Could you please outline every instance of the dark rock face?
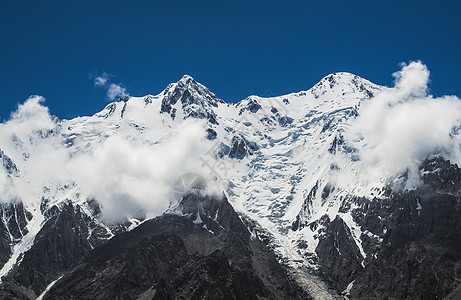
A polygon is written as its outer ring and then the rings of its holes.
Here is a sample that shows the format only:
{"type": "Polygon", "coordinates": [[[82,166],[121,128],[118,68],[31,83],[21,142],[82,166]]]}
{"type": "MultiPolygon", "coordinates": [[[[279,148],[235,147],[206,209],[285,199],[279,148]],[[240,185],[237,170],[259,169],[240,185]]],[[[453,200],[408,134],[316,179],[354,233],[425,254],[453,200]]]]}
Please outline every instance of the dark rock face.
{"type": "Polygon", "coordinates": [[[425,160],[421,166],[420,171],[422,175],[423,182],[427,185],[428,188],[445,193],[460,195],[461,191],[460,185],[461,183],[461,172],[458,166],[451,164],[449,160],[444,160],[441,156],[437,156],[430,159],[425,160]]]}
{"type": "Polygon", "coordinates": [[[3,280],[0,290],[0,299],[35,299],[46,287],[49,283],[78,265],[85,255],[89,253],[92,249],[89,239],[90,235],[88,225],[90,221],[89,217],[81,211],[80,207],[72,205],[71,203],[67,203],[61,207],[52,207],[49,212],[51,216],[35,238],[34,244],[29,251],[25,253],[20,264],[15,267],[3,280]]]}
{"type": "Polygon", "coordinates": [[[28,233],[28,231],[26,227],[28,222],[31,218],[31,214],[25,210],[22,203],[6,203],[4,204],[0,204],[0,265],[1,268],[7,262],[10,257],[12,253],[12,248],[22,237],[28,233]]]}
{"type": "Polygon", "coordinates": [[[296,220],[292,223],[291,230],[295,231],[304,227],[308,225],[306,222],[301,221],[306,218],[305,217],[311,213],[312,201],[316,196],[317,192],[319,188],[319,182],[317,181],[305,199],[301,210],[299,214],[297,215],[296,220]]]}
{"type": "Polygon", "coordinates": [[[344,144],[344,140],[342,135],[340,134],[338,134],[334,139],[331,144],[330,148],[327,150],[332,154],[336,154],[336,151],[337,153],[339,147],[344,144]]]}
{"type": "Polygon", "coordinates": [[[323,272],[329,275],[329,277],[336,289],[340,291],[344,290],[347,286],[357,275],[361,271],[362,267],[361,263],[364,259],[361,254],[359,249],[354,240],[349,229],[342,219],[338,215],[334,220],[330,221],[326,215],[323,221],[324,228],[320,232],[319,243],[315,250],[319,258],[319,263],[323,272]]]}
{"type": "Polygon", "coordinates": [[[244,111],[250,111],[251,113],[255,113],[259,111],[261,109],[261,105],[255,100],[252,98],[250,97],[241,102],[243,106],[243,103],[246,103],[245,104],[239,111],[240,116],[244,111]]]}
{"type": "Polygon", "coordinates": [[[286,116],[282,116],[278,118],[279,125],[283,127],[286,127],[294,121],[294,119],[290,117],[286,116]]]}
{"type": "Polygon", "coordinates": [[[6,170],[8,174],[12,175],[16,175],[19,171],[17,167],[11,158],[9,157],[0,149],[0,160],[3,167],[6,170]]]}
{"type": "Polygon", "coordinates": [[[105,244],[92,251],[78,267],[58,281],[46,294],[45,299],[226,299],[299,299],[297,291],[286,275],[282,266],[278,264],[273,253],[259,239],[252,239],[248,230],[225,198],[204,197],[196,194],[190,194],[184,198],[174,211],[145,222],[132,231],[118,235],[105,244]]]}
{"type": "Polygon", "coordinates": [[[205,137],[209,140],[215,140],[217,137],[217,133],[214,129],[210,128],[207,128],[206,133],[207,131],[207,136],[205,137]]]}
{"type": "MultiPolygon", "coordinates": [[[[423,188],[420,190],[414,191],[391,197],[389,203],[380,212],[388,211],[387,216],[380,225],[369,218],[365,219],[377,233],[383,225],[382,241],[377,250],[376,258],[370,258],[363,275],[358,277],[351,292],[359,298],[365,299],[375,295],[385,295],[397,298],[416,298],[427,299],[444,298],[459,284],[456,278],[460,278],[461,254],[461,225],[459,221],[461,217],[461,198],[448,194],[440,194],[433,190],[429,192],[423,188]]],[[[377,214],[376,208],[372,206],[370,215],[377,214]]]]}
{"type": "Polygon", "coordinates": [[[461,295],[459,284],[461,276],[461,205],[460,188],[461,169],[440,157],[434,157],[423,162],[420,169],[423,185],[415,190],[397,193],[387,189],[385,198],[373,199],[358,198],[354,200],[358,207],[352,211],[354,220],[367,234],[361,234],[362,245],[367,256],[364,262],[364,269],[360,265],[361,258],[354,243],[349,239],[350,233],[342,227],[343,223],[338,217],[331,222],[326,222],[324,231],[319,239],[319,244],[316,250],[322,270],[328,279],[332,280],[332,284],[340,292],[353,281],[350,297],[354,299],[459,299],[461,295]]]}
{"type": "Polygon", "coordinates": [[[240,159],[242,159],[248,155],[252,155],[255,151],[259,149],[259,148],[256,143],[248,141],[242,136],[234,136],[232,139],[230,148],[228,156],[231,158],[240,159]]]}

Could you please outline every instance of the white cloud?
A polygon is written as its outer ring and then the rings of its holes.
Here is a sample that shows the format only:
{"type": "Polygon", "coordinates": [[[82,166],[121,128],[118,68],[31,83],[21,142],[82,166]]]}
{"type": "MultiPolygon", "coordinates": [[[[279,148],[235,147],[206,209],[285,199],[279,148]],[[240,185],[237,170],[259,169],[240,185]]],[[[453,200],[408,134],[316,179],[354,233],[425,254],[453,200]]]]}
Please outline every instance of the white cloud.
{"type": "Polygon", "coordinates": [[[18,105],[17,109],[11,116],[10,120],[6,123],[7,127],[12,128],[17,135],[21,137],[30,135],[34,132],[53,129],[55,124],[52,120],[47,107],[41,104],[46,100],[40,96],[35,95],[30,97],[22,104],[18,105]]]}
{"type": "MultiPolygon", "coordinates": [[[[0,125],[0,147],[14,162],[19,168],[21,176],[25,175],[33,181],[41,181],[48,176],[47,171],[56,173],[54,167],[59,170],[59,164],[53,164],[52,167],[41,165],[36,168],[34,165],[37,162],[45,162],[47,157],[51,156],[53,161],[57,160],[57,155],[58,151],[53,147],[52,131],[57,125],[50,115],[47,107],[41,104],[46,100],[40,96],[30,96],[24,103],[19,105],[16,111],[11,114],[10,120],[5,123],[0,125]],[[27,165],[34,166],[30,168],[24,167],[27,165]]],[[[0,198],[9,199],[20,199],[24,201],[35,200],[33,194],[40,191],[34,190],[34,185],[17,187],[18,179],[2,173],[0,181],[1,190],[0,191],[0,198]]]]}
{"type": "Polygon", "coordinates": [[[115,84],[111,83],[108,88],[107,91],[107,95],[108,99],[113,100],[116,98],[128,96],[129,94],[127,93],[125,88],[120,85],[115,84]]]}
{"type": "Polygon", "coordinates": [[[104,73],[99,76],[95,77],[95,78],[94,82],[95,86],[105,86],[108,82],[110,79],[110,75],[106,73],[104,73]]]}
{"type": "Polygon", "coordinates": [[[204,130],[202,124],[193,120],[187,120],[174,131],[160,144],[150,145],[143,142],[130,140],[120,135],[116,135],[96,146],[91,154],[82,154],[69,161],[68,168],[71,177],[76,179],[89,194],[100,202],[103,208],[103,218],[107,221],[112,222],[120,220],[128,215],[135,216],[145,213],[151,216],[159,215],[165,211],[173,200],[172,187],[174,183],[182,174],[193,171],[200,172],[201,166],[198,158],[203,151],[205,140],[204,130]]]}
{"type": "Polygon", "coordinates": [[[45,196],[52,201],[60,201],[68,198],[73,200],[78,192],[83,202],[88,197],[93,197],[102,205],[102,216],[105,221],[111,223],[123,220],[128,216],[137,216],[145,214],[152,217],[163,213],[174,199],[172,189],[176,180],[185,173],[192,172],[199,173],[211,182],[207,168],[202,171],[200,156],[208,146],[205,136],[204,124],[199,120],[186,120],[174,130],[165,133],[161,143],[156,144],[148,137],[131,138],[130,131],[121,130],[104,140],[93,142],[88,150],[70,154],[71,149],[66,147],[59,132],[59,124],[55,123],[43,103],[44,99],[38,95],[28,99],[24,104],[20,105],[9,121],[0,125],[0,144],[2,149],[20,168],[20,177],[9,176],[0,165],[0,201],[5,202],[19,200],[38,208],[44,192],[44,186],[51,191],[45,196]],[[63,189],[64,186],[71,186],[70,190],[63,189]],[[50,131],[46,136],[42,133],[46,131],[50,131]]]}
{"type": "Polygon", "coordinates": [[[388,101],[397,100],[406,100],[412,97],[421,97],[423,98],[427,96],[429,77],[430,73],[426,66],[422,62],[418,61],[416,62],[412,62],[408,65],[404,63],[401,64],[402,70],[394,73],[393,76],[395,79],[395,86],[393,92],[399,94],[398,97],[394,97],[394,99],[388,99],[388,101]]]}
{"type": "Polygon", "coordinates": [[[0,168],[0,203],[15,202],[18,198],[18,194],[13,183],[11,178],[3,168],[0,168]]]}
{"type": "Polygon", "coordinates": [[[119,83],[120,84],[111,83],[111,77],[115,77],[112,75],[107,73],[103,73],[100,75],[95,77],[94,82],[95,86],[97,87],[101,87],[107,89],[107,93],[106,94],[107,98],[111,101],[115,100],[117,98],[129,96],[129,95],[126,89],[123,85],[119,83]]]}
{"type": "Polygon", "coordinates": [[[410,184],[418,179],[417,169],[420,163],[431,154],[440,153],[455,162],[460,163],[460,137],[452,135],[453,129],[461,124],[461,101],[455,96],[445,96],[437,99],[428,94],[429,71],[425,65],[418,61],[402,66],[402,70],[393,74],[396,80],[394,87],[385,89],[370,101],[362,103],[359,116],[345,133],[346,141],[357,146],[360,159],[361,170],[359,174],[365,181],[376,182],[381,178],[389,179],[408,170],[410,174],[410,184]]]}

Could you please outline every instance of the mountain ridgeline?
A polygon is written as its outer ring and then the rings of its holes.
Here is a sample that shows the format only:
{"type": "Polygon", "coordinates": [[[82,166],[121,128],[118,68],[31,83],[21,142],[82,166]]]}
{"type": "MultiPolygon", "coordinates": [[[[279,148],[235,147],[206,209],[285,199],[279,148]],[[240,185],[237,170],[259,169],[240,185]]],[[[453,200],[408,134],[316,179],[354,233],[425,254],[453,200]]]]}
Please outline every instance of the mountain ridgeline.
{"type": "Polygon", "coordinates": [[[416,168],[375,182],[352,176],[361,172],[361,151],[369,146],[361,140],[349,139],[348,131],[352,123],[361,115],[363,106],[387,89],[350,73],[335,73],[325,77],[309,90],[276,97],[251,96],[237,103],[226,103],[205,87],[187,75],[158,94],[141,97],[125,97],[107,105],[102,111],[92,116],[65,120],[51,117],[52,127],[27,133],[3,128],[9,140],[0,146],[1,185],[5,191],[0,194],[0,299],[404,299],[461,299],[461,169],[440,152],[434,153],[419,161],[416,168]],[[163,186],[146,176],[157,171],[167,177],[173,174],[184,184],[183,172],[206,173],[207,186],[221,186],[221,191],[172,186],[173,199],[158,199],[163,186]],[[46,171],[44,149],[50,145],[56,150],[54,157],[63,158],[58,170],[46,171]],[[163,146],[161,153],[169,152],[170,164],[161,165],[163,158],[150,165],[150,149],[163,146]],[[91,157],[96,175],[81,167],[84,176],[73,176],[82,164],[72,163],[82,157],[91,157]],[[176,136],[186,132],[186,140],[191,139],[197,125],[201,137],[192,148],[176,136]],[[110,156],[116,143],[105,146],[113,138],[130,143],[116,156],[110,156]],[[125,176],[137,160],[127,151],[138,146],[141,163],[133,168],[133,181],[125,176]],[[194,170],[178,170],[190,161],[200,166],[194,170]],[[151,203],[157,203],[166,209],[154,212],[151,203]],[[145,192],[139,182],[156,186],[145,192]],[[411,185],[415,173],[419,184],[411,185]],[[115,209],[119,218],[109,218],[115,209]],[[185,158],[178,155],[185,146],[185,158]],[[112,181],[98,184],[108,176],[112,181]]]}

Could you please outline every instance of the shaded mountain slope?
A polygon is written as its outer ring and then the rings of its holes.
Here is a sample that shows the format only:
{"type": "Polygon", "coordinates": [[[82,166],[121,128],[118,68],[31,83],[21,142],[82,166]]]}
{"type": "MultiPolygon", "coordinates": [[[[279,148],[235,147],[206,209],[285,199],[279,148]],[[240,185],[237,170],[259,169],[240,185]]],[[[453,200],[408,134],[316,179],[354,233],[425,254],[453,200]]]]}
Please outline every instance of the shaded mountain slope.
{"type": "Polygon", "coordinates": [[[226,199],[206,197],[191,194],[184,198],[177,208],[172,212],[145,222],[132,231],[118,235],[105,244],[91,252],[76,269],[59,280],[46,295],[44,299],[231,299],[302,299],[297,288],[288,278],[282,266],[278,264],[273,253],[260,241],[252,237],[226,199]]]}

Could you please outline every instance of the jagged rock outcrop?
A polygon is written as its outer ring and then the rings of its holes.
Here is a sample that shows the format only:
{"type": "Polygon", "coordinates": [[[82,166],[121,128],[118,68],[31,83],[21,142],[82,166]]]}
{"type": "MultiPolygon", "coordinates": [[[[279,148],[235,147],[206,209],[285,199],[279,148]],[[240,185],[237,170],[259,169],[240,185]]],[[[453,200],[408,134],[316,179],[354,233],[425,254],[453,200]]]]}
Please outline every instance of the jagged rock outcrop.
{"type": "Polygon", "coordinates": [[[364,258],[361,254],[359,249],[352,236],[350,230],[343,220],[338,216],[333,220],[330,221],[326,215],[322,222],[323,227],[320,231],[319,243],[315,251],[319,258],[319,263],[322,271],[329,275],[328,279],[332,281],[332,285],[339,291],[344,290],[363,268],[361,264],[364,258]]]}
{"type": "Polygon", "coordinates": [[[259,111],[262,107],[256,99],[253,98],[255,97],[249,97],[245,99],[240,103],[239,103],[237,107],[239,107],[239,114],[241,115],[244,111],[248,111],[252,113],[255,113],[259,111]]]}
{"type": "Polygon", "coordinates": [[[249,141],[242,136],[234,136],[231,141],[231,145],[229,149],[228,155],[230,158],[241,159],[242,159],[249,155],[252,155],[258,148],[257,144],[249,141]]]}
{"type": "Polygon", "coordinates": [[[193,118],[206,119],[212,124],[217,124],[217,117],[212,107],[217,107],[219,103],[224,103],[222,99],[217,98],[210,90],[194,80],[191,76],[185,75],[181,80],[176,83],[169,85],[164,91],[164,97],[161,104],[161,113],[169,113],[173,119],[175,119],[178,109],[181,108],[184,118],[193,117],[193,118]],[[176,105],[178,102],[182,105],[179,107],[176,105]]]}
{"type": "Polygon", "coordinates": [[[3,167],[9,175],[17,175],[19,171],[18,167],[16,165],[10,157],[8,157],[0,148],[0,160],[3,167]]]}
{"type": "Polygon", "coordinates": [[[21,202],[17,203],[0,203],[0,269],[7,262],[12,253],[12,249],[15,244],[20,241],[21,238],[29,232],[26,227],[28,222],[31,218],[30,212],[26,211],[23,204],[21,202]]]}

